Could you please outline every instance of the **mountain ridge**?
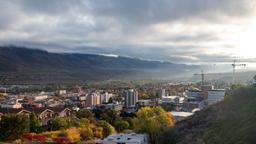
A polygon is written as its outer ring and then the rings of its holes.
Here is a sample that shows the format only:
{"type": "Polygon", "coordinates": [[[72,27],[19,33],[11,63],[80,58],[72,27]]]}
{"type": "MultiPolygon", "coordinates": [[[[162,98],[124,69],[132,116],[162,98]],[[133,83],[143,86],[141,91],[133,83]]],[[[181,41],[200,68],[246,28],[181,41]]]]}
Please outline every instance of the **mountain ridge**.
{"type": "Polygon", "coordinates": [[[162,79],[170,77],[176,77],[185,74],[198,68],[200,66],[180,64],[176,64],[168,62],[150,61],[141,60],[136,58],[131,58],[119,56],[117,57],[112,57],[93,54],[65,53],[53,53],[38,49],[32,49],[24,47],[16,47],[12,46],[10,47],[0,47],[0,73],[2,76],[2,80],[5,76],[5,81],[11,83],[22,83],[27,81],[29,83],[47,83],[47,78],[49,83],[55,82],[56,80],[60,82],[63,81],[80,81],[95,80],[118,79],[162,79]]]}

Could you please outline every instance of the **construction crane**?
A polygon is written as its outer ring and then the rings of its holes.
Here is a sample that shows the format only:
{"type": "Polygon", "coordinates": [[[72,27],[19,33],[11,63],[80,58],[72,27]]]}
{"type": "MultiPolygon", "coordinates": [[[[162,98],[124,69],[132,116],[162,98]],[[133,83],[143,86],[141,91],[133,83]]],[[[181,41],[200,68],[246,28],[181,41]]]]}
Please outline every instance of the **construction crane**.
{"type": "Polygon", "coordinates": [[[205,74],[204,73],[202,69],[201,74],[194,74],[194,76],[202,75],[201,76],[201,85],[204,85],[204,78],[205,74]]]}
{"type": "Polygon", "coordinates": [[[241,66],[239,67],[243,66],[246,67],[246,64],[236,64],[236,62],[238,61],[234,60],[232,65],[233,69],[233,84],[235,84],[235,71],[236,67],[237,67],[241,66]]]}

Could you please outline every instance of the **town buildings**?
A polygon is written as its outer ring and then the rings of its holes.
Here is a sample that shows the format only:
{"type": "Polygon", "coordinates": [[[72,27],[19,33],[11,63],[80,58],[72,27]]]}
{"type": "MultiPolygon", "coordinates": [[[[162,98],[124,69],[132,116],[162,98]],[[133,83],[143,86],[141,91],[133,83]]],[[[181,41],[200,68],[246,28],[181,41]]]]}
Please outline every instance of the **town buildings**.
{"type": "Polygon", "coordinates": [[[166,92],[165,89],[161,88],[157,90],[157,97],[161,98],[165,96],[166,96],[166,92]]]}
{"type": "Polygon", "coordinates": [[[0,105],[1,108],[12,108],[17,109],[22,108],[22,104],[17,101],[19,100],[9,100],[2,102],[0,105]]]}

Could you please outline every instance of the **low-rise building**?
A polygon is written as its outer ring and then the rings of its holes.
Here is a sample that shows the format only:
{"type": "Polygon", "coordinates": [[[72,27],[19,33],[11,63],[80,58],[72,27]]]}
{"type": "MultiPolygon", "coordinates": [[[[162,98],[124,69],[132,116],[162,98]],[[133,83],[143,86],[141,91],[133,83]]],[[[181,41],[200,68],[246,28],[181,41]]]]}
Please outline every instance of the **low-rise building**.
{"type": "Polygon", "coordinates": [[[226,91],[223,89],[216,89],[208,91],[208,95],[207,100],[208,105],[210,105],[222,100],[224,98],[226,91]]]}
{"type": "Polygon", "coordinates": [[[17,101],[4,101],[6,102],[2,102],[0,105],[1,108],[11,108],[18,109],[22,108],[22,104],[17,101]]]}
{"type": "Polygon", "coordinates": [[[163,104],[164,103],[179,103],[179,96],[163,96],[161,100],[163,104]]]}
{"type": "Polygon", "coordinates": [[[194,102],[190,101],[192,102],[184,102],[183,105],[183,109],[182,107],[183,111],[187,112],[191,112],[195,109],[203,109],[205,105],[204,101],[192,101],[194,102]]]}
{"type": "Polygon", "coordinates": [[[113,134],[102,140],[96,140],[95,144],[149,144],[149,138],[147,134],[141,134],[131,133],[129,134],[113,134]]]}
{"type": "Polygon", "coordinates": [[[67,94],[66,90],[59,90],[58,89],[57,94],[62,95],[67,94]]]}
{"type": "Polygon", "coordinates": [[[123,105],[122,104],[118,104],[110,103],[108,104],[103,104],[96,106],[96,109],[101,109],[105,110],[109,109],[117,111],[121,111],[123,109],[123,105]]]}
{"type": "Polygon", "coordinates": [[[169,112],[173,115],[175,122],[177,122],[183,120],[188,117],[193,115],[195,113],[190,112],[176,111],[171,111],[173,112],[169,112]]]}

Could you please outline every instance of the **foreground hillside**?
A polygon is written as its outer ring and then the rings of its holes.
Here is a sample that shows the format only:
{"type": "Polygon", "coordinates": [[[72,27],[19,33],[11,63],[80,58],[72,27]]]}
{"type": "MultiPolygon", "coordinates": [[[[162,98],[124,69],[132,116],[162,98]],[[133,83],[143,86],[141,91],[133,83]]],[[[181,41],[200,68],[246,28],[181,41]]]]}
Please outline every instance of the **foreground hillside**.
{"type": "Polygon", "coordinates": [[[180,76],[177,74],[183,75],[188,72],[198,68],[198,66],[191,66],[179,64],[175,64],[167,62],[149,61],[142,60],[133,58],[121,57],[114,57],[98,55],[87,54],[83,54],[51,53],[45,51],[39,50],[30,49],[18,47],[0,47],[0,75],[5,82],[15,84],[19,83],[23,84],[28,83],[56,83],[83,82],[89,80],[96,80],[119,79],[153,79],[180,76]]]}
{"type": "Polygon", "coordinates": [[[256,87],[243,87],[235,90],[226,96],[225,100],[204,110],[199,112],[190,118],[177,124],[178,134],[181,136],[179,144],[188,144],[186,143],[195,144],[256,144],[256,138],[255,136],[256,132],[256,87]]]}

